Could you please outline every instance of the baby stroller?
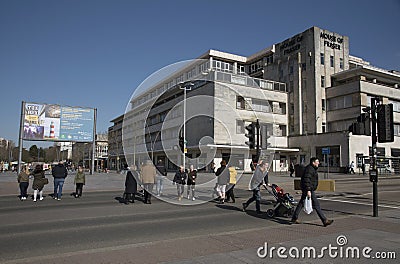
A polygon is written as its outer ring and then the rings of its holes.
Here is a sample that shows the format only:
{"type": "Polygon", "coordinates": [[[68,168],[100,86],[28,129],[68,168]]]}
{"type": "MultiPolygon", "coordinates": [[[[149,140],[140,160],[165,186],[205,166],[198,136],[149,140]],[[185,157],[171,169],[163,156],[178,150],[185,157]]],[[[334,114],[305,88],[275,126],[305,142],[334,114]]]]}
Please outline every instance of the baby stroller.
{"type": "Polygon", "coordinates": [[[297,203],[294,199],[289,193],[285,193],[284,190],[275,184],[271,184],[271,191],[267,190],[276,200],[276,202],[273,209],[268,209],[267,212],[267,216],[273,218],[271,217],[280,216],[291,217],[294,212],[297,203]]]}

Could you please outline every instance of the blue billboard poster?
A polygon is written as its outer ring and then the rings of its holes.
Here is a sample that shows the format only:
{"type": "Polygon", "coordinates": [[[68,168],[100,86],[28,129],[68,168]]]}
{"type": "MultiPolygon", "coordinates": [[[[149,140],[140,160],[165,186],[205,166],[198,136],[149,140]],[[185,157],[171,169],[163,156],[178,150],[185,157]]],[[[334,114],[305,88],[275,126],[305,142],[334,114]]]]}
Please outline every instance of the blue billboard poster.
{"type": "Polygon", "coordinates": [[[93,136],[94,114],[94,109],[88,108],[83,108],[63,106],[61,108],[61,113],[60,136],[60,140],[67,141],[77,141],[88,142],[93,141],[93,136]]]}
{"type": "Polygon", "coordinates": [[[25,103],[23,139],[28,140],[68,141],[87,142],[93,142],[94,117],[94,109],[88,108],[73,107],[54,104],[25,103]]]}

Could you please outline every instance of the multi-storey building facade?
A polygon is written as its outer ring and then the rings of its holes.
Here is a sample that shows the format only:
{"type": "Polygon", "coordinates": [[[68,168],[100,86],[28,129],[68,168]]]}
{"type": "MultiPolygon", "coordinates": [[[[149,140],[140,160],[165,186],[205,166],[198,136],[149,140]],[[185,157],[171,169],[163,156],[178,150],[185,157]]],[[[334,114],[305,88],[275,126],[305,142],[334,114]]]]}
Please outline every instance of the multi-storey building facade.
{"type": "MultiPolygon", "coordinates": [[[[198,117],[188,121],[186,126],[187,154],[189,162],[193,162],[190,158],[200,156],[196,161],[199,167],[206,166],[212,162],[218,164],[221,159],[231,159],[234,165],[247,171],[253,152],[247,153],[245,130],[246,125],[258,119],[261,123],[262,145],[273,152],[273,170],[286,169],[290,162],[299,163],[306,162],[310,156],[317,156],[334,171],[344,167],[357,157],[367,157],[370,139],[365,136],[354,136],[348,133],[348,127],[369,103],[372,96],[384,97],[382,101],[395,104],[395,131],[399,134],[400,118],[397,114],[400,97],[398,86],[400,82],[400,77],[398,73],[372,67],[363,60],[349,55],[349,38],[340,34],[313,27],[305,31],[248,57],[210,50],[193,62],[132,98],[130,108],[126,114],[115,119],[111,131],[122,130],[122,122],[124,131],[116,146],[123,143],[127,159],[139,165],[144,154],[154,160],[164,160],[171,170],[177,164],[169,163],[167,156],[172,155],[178,160],[181,154],[177,148],[183,117],[184,107],[181,103],[186,96],[189,104],[191,97],[209,96],[213,101],[205,101],[201,108],[191,105],[184,109],[200,112],[209,118],[198,117]],[[201,146],[211,148],[212,160],[201,156],[201,146]],[[161,129],[167,118],[176,119],[168,129],[161,129]],[[185,93],[182,89],[189,81],[193,83],[193,87],[185,93]],[[329,147],[331,155],[323,157],[321,149],[329,147]],[[205,137],[212,138],[210,142],[201,142],[205,137]]],[[[400,144],[397,137],[394,143],[377,146],[385,149],[384,156],[397,156],[400,144]]]]}

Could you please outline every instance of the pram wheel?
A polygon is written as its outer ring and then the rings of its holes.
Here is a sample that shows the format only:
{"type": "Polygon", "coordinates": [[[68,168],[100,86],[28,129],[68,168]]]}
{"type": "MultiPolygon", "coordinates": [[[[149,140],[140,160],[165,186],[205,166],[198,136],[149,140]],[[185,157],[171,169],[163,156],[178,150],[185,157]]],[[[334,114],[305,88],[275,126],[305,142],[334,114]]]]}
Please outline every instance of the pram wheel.
{"type": "Polygon", "coordinates": [[[268,217],[272,218],[276,215],[275,214],[273,209],[268,209],[267,212],[266,211],[268,217]]]}

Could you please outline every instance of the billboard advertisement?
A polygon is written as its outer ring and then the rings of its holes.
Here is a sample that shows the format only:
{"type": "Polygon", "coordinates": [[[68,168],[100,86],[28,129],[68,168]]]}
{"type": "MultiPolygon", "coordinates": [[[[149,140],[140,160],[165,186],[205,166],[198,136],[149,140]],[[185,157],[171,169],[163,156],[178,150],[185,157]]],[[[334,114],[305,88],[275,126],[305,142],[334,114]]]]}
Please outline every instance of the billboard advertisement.
{"type": "Polygon", "coordinates": [[[92,142],[93,140],[94,118],[94,109],[90,108],[73,107],[69,106],[64,106],[53,104],[48,104],[28,103],[26,102],[24,106],[24,123],[23,140],[38,140],[61,141],[92,142]]]}

